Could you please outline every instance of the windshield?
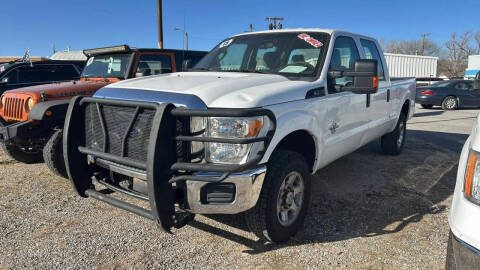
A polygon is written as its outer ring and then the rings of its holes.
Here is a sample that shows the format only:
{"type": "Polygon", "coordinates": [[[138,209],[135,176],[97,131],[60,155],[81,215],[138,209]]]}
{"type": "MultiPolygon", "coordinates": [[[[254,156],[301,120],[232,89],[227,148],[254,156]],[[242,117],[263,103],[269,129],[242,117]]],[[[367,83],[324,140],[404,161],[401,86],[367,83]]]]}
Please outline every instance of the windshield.
{"type": "Polygon", "coordinates": [[[253,72],[283,75],[289,77],[315,77],[321,64],[322,57],[326,46],[325,45],[328,35],[324,33],[304,32],[277,33],[257,34],[234,37],[223,41],[205,56],[193,69],[196,70],[230,72],[253,72]]]}
{"type": "Polygon", "coordinates": [[[110,54],[108,55],[103,55],[93,56],[88,59],[84,68],[82,72],[81,76],[86,78],[91,77],[111,77],[125,78],[127,74],[128,62],[129,64],[131,54],[110,54]]]}

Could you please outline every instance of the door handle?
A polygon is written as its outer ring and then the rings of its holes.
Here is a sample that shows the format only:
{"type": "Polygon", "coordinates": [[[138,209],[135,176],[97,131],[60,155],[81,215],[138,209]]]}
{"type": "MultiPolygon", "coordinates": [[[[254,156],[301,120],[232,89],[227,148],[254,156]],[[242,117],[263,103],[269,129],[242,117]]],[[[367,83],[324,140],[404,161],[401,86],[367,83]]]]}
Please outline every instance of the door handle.
{"type": "Polygon", "coordinates": [[[389,89],[387,89],[387,102],[391,101],[390,100],[390,96],[391,90],[389,89]]]}

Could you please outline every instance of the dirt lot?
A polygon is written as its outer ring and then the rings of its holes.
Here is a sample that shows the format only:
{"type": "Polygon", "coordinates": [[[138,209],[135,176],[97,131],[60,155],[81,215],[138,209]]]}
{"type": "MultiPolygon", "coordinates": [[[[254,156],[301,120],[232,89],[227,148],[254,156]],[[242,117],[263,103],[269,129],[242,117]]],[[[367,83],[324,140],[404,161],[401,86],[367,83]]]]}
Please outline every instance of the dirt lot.
{"type": "Polygon", "coordinates": [[[199,216],[189,225],[171,234],[161,233],[152,222],[94,200],[77,197],[68,182],[51,174],[43,164],[24,165],[11,160],[0,152],[0,268],[59,268],[63,269],[108,268],[159,268],[166,269],[183,268],[218,269],[233,268],[264,269],[278,268],[353,269],[440,269],[444,267],[448,229],[447,215],[452,196],[460,150],[470,131],[477,114],[476,110],[447,111],[417,109],[416,117],[409,122],[407,140],[404,151],[398,158],[380,155],[379,142],[375,142],[333,163],[316,174],[309,214],[301,231],[288,243],[281,245],[264,245],[248,232],[241,218],[226,216],[199,216]]]}

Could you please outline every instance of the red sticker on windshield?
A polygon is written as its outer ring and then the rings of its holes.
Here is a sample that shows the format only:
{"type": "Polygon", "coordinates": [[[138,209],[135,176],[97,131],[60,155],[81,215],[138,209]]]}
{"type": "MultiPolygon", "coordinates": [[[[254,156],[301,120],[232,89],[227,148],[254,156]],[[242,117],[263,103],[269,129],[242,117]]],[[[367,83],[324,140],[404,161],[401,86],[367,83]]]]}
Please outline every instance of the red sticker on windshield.
{"type": "Polygon", "coordinates": [[[322,47],[323,45],[323,43],[319,41],[305,33],[301,33],[303,34],[299,34],[297,37],[305,41],[311,45],[316,48],[322,47]]]}

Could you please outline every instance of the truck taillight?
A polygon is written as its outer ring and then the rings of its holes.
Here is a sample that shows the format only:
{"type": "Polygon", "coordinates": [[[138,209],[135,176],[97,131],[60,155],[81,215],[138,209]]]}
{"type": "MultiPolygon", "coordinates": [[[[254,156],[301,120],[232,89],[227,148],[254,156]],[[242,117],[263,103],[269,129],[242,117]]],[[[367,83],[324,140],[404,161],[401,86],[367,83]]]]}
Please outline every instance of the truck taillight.
{"type": "Polygon", "coordinates": [[[425,90],[421,91],[421,94],[424,95],[433,95],[436,93],[434,91],[430,90],[425,90]]]}

